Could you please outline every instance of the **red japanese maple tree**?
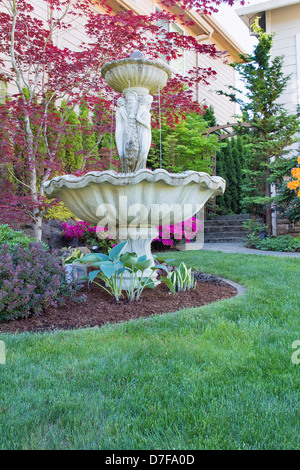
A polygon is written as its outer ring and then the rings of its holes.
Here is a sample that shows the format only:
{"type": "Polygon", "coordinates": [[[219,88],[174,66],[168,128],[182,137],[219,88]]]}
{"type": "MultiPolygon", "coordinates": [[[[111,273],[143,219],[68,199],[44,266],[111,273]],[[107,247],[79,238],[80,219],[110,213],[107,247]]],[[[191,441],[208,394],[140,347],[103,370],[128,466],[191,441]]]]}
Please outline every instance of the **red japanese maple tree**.
{"type": "MultiPolygon", "coordinates": [[[[213,57],[221,56],[214,45],[198,43],[194,37],[166,31],[164,23],[177,21],[178,17],[171,13],[173,5],[180,6],[183,11],[191,8],[202,14],[208,14],[222,3],[243,3],[242,0],[160,0],[161,11],[148,15],[137,15],[130,11],[113,12],[105,0],[39,0],[39,5],[48,11],[43,19],[37,15],[33,2],[29,0],[2,0],[0,7],[0,79],[8,85],[8,98],[0,104],[0,216],[2,221],[13,216],[22,217],[26,214],[33,219],[36,239],[41,241],[43,216],[48,204],[44,196],[43,183],[56,174],[64,173],[63,166],[59,156],[60,139],[69,129],[69,113],[83,103],[91,110],[98,109],[97,133],[101,136],[112,131],[112,107],[116,98],[101,77],[100,69],[106,62],[129,56],[133,50],[143,51],[148,58],[165,57],[167,61],[177,58],[181,50],[190,50],[213,57]],[[78,23],[84,32],[86,40],[78,45],[76,50],[67,47],[62,39],[68,30],[73,28],[78,23]],[[62,101],[67,105],[58,113],[57,108],[62,101]]],[[[161,98],[161,105],[169,123],[175,123],[181,113],[189,111],[203,112],[199,104],[193,101],[191,89],[196,82],[206,83],[215,72],[211,69],[196,69],[191,71],[184,77],[174,76],[163,91],[161,98]]],[[[89,161],[89,153],[84,156],[84,163],[89,161]]],[[[180,21],[190,23],[181,14],[180,21]]],[[[154,124],[156,106],[154,101],[154,124]]]]}

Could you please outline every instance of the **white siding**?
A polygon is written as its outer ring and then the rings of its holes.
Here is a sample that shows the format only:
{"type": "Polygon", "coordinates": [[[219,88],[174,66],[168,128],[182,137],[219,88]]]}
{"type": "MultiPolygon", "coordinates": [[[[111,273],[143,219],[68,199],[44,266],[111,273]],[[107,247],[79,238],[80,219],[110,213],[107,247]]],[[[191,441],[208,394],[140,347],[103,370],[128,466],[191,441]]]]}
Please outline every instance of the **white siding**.
{"type": "Polygon", "coordinates": [[[225,92],[230,92],[228,85],[235,86],[235,73],[234,69],[224,62],[224,59],[213,59],[207,56],[203,56],[199,58],[199,66],[206,67],[210,67],[216,71],[217,75],[211,79],[209,86],[205,85],[199,87],[199,101],[209,105],[213,106],[215,112],[215,116],[218,124],[224,124],[234,121],[234,116],[236,113],[236,106],[226,97],[217,94],[217,91],[221,90],[225,92]]]}
{"type": "Polygon", "coordinates": [[[300,79],[299,72],[300,60],[299,41],[296,36],[300,34],[300,4],[298,4],[276,9],[271,11],[271,31],[276,33],[274,37],[274,44],[272,50],[273,57],[280,55],[284,55],[284,64],[283,71],[285,75],[292,75],[287,88],[280,99],[280,103],[291,113],[295,113],[297,108],[300,103],[299,87],[298,84],[300,79]]]}

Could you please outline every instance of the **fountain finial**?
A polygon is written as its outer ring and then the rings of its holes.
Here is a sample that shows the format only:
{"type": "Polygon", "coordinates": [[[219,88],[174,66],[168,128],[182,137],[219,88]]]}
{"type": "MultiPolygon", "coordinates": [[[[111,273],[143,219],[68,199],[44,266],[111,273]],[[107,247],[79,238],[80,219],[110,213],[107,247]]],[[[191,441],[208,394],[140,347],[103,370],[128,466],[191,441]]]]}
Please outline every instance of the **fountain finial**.
{"type": "Polygon", "coordinates": [[[130,55],[131,60],[132,59],[144,59],[145,57],[144,53],[142,51],[136,50],[130,55]]]}

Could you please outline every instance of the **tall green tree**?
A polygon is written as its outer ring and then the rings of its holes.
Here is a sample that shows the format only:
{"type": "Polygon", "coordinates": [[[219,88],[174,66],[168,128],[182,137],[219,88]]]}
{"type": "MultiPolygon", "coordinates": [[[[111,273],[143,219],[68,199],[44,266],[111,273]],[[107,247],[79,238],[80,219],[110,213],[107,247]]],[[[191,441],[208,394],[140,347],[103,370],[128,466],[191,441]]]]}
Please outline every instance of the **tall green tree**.
{"type": "Polygon", "coordinates": [[[247,135],[247,159],[245,172],[243,206],[246,210],[256,215],[263,216],[265,221],[269,228],[270,233],[272,233],[272,204],[274,200],[271,194],[272,175],[274,162],[285,157],[291,152],[290,147],[297,139],[296,134],[299,130],[299,120],[297,115],[291,114],[279,103],[279,99],[286,88],[290,77],[283,74],[283,56],[277,56],[272,59],[271,52],[274,34],[267,34],[255,23],[254,29],[258,37],[258,43],[251,55],[240,55],[244,63],[236,63],[232,66],[239,72],[246,89],[246,96],[244,101],[237,98],[237,88],[231,87],[233,93],[224,93],[234,101],[240,104],[242,111],[241,121],[247,121],[252,127],[240,127],[238,133],[247,135]]]}
{"type": "Polygon", "coordinates": [[[226,190],[223,196],[217,196],[217,210],[220,214],[231,213],[241,213],[242,182],[242,163],[244,160],[244,150],[243,146],[236,137],[232,139],[226,139],[222,149],[217,154],[217,175],[223,177],[226,181],[226,190]]]}
{"type": "MultiPolygon", "coordinates": [[[[70,108],[67,112],[66,123],[66,129],[65,134],[61,138],[61,149],[60,154],[61,158],[64,163],[66,172],[71,173],[80,168],[82,161],[82,157],[83,143],[80,120],[78,115],[74,109],[70,108]]],[[[67,106],[64,101],[61,106],[61,111],[63,112],[66,110],[67,106]]]]}
{"type": "Polygon", "coordinates": [[[149,154],[148,163],[150,167],[154,169],[160,167],[160,149],[161,151],[162,167],[168,171],[176,173],[188,170],[202,171],[211,174],[212,168],[212,158],[214,154],[220,147],[218,139],[215,135],[204,136],[203,132],[208,126],[203,116],[195,113],[187,114],[185,119],[179,119],[178,123],[172,127],[163,120],[161,132],[161,144],[160,141],[160,133],[159,129],[153,129],[152,134],[152,147],[149,154]]]}

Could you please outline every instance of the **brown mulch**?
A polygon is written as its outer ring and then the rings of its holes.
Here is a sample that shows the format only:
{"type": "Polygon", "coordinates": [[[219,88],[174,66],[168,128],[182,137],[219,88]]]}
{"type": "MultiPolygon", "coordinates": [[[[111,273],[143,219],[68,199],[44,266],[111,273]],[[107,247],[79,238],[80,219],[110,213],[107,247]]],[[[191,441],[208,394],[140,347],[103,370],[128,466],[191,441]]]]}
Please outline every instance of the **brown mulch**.
{"type": "Polygon", "coordinates": [[[107,323],[116,323],[126,321],[134,318],[147,317],[151,315],[173,312],[186,308],[202,306],[220,300],[234,296],[238,293],[235,288],[224,282],[208,281],[197,281],[197,289],[173,295],[165,284],[160,284],[153,290],[148,289],[144,290],[139,301],[132,302],[124,301],[117,301],[96,284],[91,284],[89,289],[85,283],[75,296],[77,300],[67,299],[66,304],[58,308],[50,307],[45,310],[42,315],[11,321],[0,321],[0,331],[9,333],[29,331],[45,331],[61,329],[66,330],[87,327],[100,327],[107,323]],[[79,301],[82,294],[87,297],[86,301],[79,301]]]}

